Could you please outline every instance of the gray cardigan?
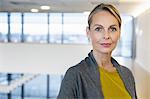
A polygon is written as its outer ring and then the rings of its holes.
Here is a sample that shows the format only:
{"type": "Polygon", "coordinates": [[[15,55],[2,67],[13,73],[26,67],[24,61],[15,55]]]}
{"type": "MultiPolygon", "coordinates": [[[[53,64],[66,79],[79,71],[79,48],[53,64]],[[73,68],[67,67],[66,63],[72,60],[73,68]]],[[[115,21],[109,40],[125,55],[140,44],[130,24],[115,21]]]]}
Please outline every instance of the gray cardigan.
{"type": "MultiPolygon", "coordinates": [[[[87,57],[78,64],[75,66],[69,68],[66,73],[62,81],[61,86],[59,93],[57,97],[57,99],[104,99],[104,98],[100,82],[100,75],[98,66],[93,56],[92,51],[88,54],[88,57],[87,57]]],[[[135,84],[134,78],[130,70],[127,68],[123,66],[120,66],[117,61],[112,58],[112,63],[116,68],[120,76],[123,81],[126,88],[130,95],[131,95],[132,99],[137,99],[136,93],[135,84]]]]}

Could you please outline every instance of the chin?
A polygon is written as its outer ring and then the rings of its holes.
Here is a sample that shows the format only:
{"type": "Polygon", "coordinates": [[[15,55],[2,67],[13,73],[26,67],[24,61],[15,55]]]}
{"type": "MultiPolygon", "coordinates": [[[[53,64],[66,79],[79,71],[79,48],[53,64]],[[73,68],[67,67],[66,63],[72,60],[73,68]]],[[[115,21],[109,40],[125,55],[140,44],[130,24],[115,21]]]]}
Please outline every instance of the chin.
{"type": "Polygon", "coordinates": [[[101,51],[102,54],[111,54],[112,51],[101,51]]]}
{"type": "Polygon", "coordinates": [[[112,50],[110,49],[103,49],[99,50],[99,48],[97,51],[102,54],[111,54],[112,52],[112,50]]]}

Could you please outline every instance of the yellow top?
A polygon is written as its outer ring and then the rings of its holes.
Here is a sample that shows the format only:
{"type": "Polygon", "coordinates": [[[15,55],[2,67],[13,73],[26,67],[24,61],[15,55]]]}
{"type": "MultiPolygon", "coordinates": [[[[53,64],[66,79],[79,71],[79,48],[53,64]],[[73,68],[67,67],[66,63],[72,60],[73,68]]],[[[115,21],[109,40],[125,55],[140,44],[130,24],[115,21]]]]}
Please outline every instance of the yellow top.
{"type": "Polygon", "coordinates": [[[103,93],[104,97],[104,99],[131,99],[131,97],[127,91],[122,80],[119,75],[117,71],[111,72],[108,71],[101,67],[100,68],[100,79],[103,93]]]}

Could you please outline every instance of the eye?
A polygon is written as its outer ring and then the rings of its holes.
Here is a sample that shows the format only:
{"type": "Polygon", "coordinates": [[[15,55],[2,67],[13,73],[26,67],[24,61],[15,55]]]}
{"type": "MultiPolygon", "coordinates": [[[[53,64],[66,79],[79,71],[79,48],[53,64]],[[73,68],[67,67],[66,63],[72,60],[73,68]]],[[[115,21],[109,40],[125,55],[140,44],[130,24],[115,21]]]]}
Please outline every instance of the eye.
{"type": "Polygon", "coordinates": [[[109,30],[111,32],[116,32],[117,30],[117,28],[115,27],[110,27],[109,30]]]}
{"type": "Polygon", "coordinates": [[[96,26],[95,31],[100,32],[104,31],[103,30],[103,28],[101,27],[97,27],[96,26]]]}

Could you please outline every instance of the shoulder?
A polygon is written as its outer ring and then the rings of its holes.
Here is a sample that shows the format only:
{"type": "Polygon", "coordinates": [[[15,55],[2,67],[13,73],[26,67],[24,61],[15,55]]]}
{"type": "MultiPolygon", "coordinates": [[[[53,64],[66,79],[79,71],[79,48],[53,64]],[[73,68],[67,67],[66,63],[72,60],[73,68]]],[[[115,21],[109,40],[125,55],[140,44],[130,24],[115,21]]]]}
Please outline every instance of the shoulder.
{"type": "Polygon", "coordinates": [[[70,69],[69,67],[64,76],[64,79],[73,79],[71,80],[76,79],[79,77],[82,77],[89,74],[91,72],[92,72],[90,68],[90,65],[84,60],[82,60],[82,61],[75,65],[70,67],[70,69]]]}
{"type": "Polygon", "coordinates": [[[132,71],[128,68],[124,66],[120,65],[120,69],[123,74],[130,78],[133,78],[133,75],[132,71]]]}
{"type": "Polygon", "coordinates": [[[125,72],[130,73],[131,73],[131,70],[125,66],[121,65],[120,64],[120,69],[125,72]]]}
{"type": "Polygon", "coordinates": [[[79,74],[79,72],[83,72],[87,67],[87,65],[85,61],[83,59],[81,62],[69,68],[66,72],[66,74],[71,74],[76,75],[74,74],[79,74]]]}
{"type": "Polygon", "coordinates": [[[74,99],[72,98],[76,97],[76,90],[77,90],[79,85],[78,84],[79,78],[78,80],[80,73],[79,72],[81,65],[80,66],[81,63],[78,64],[69,68],[66,72],[61,83],[61,86],[60,91],[58,97],[58,99],[74,99]]]}
{"type": "Polygon", "coordinates": [[[129,76],[133,76],[132,71],[128,68],[125,66],[121,65],[113,58],[112,57],[112,62],[115,67],[116,67],[119,72],[120,73],[125,76],[128,77],[129,76]]]}
{"type": "Polygon", "coordinates": [[[81,72],[83,72],[82,66],[83,64],[83,62],[81,62],[76,65],[69,68],[68,69],[65,74],[62,81],[63,88],[64,86],[68,88],[67,86],[73,87],[77,82],[79,77],[83,76],[81,72]]]}

